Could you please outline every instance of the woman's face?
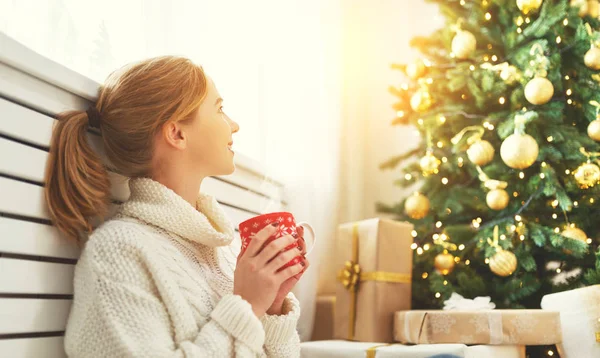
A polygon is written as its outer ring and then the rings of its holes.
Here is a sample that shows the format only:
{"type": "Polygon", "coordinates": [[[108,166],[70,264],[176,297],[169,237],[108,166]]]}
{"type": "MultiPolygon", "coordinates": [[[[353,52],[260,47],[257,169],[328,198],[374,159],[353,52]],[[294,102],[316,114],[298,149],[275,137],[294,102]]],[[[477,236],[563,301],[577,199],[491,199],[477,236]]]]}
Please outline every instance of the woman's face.
{"type": "Polygon", "coordinates": [[[200,171],[202,176],[228,175],[233,173],[235,169],[234,160],[234,152],[230,149],[233,142],[232,134],[239,131],[239,125],[228,117],[225,113],[223,107],[223,100],[218,92],[214,83],[211,78],[207,76],[207,95],[197,111],[195,117],[190,121],[184,124],[184,129],[188,136],[188,143],[186,153],[186,160],[191,167],[200,171]]]}

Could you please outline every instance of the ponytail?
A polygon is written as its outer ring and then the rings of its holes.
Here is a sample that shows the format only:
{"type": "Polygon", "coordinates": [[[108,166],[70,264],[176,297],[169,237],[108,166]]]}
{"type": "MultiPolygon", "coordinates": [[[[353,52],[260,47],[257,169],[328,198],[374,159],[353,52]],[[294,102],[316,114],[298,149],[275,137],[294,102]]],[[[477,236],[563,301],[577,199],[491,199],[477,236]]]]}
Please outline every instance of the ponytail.
{"type": "Polygon", "coordinates": [[[89,120],[87,112],[75,111],[61,113],[54,127],[45,176],[46,187],[45,196],[50,215],[52,220],[59,230],[71,239],[79,239],[81,233],[90,233],[92,229],[92,220],[107,215],[110,203],[110,183],[107,171],[100,158],[92,149],[87,140],[87,132],[89,120]]]}

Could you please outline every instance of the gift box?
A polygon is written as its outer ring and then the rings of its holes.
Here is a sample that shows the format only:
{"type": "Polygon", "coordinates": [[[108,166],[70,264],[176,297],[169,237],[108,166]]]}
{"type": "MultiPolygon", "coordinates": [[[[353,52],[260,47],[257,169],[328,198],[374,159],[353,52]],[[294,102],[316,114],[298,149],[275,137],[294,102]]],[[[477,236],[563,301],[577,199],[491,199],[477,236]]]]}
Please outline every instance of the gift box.
{"type": "Polygon", "coordinates": [[[528,310],[518,310],[455,311],[421,311],[417,310],[399,312],[395,313],[394,336],[396,341],[404,343],[424,344],[445,343],[480,344],[501,345],[550,345],[562,342],[560,319],[558,311],[528,310]]]}
{"type": "Polygon", "coordinates": [[[392,358],[428,358],[440,355],[463,358],[525,358],[525,346],[519,346],[509,345],[499,346],[480,345],[474,346],[467,346],[463,344],[442,344],[414,345],[410,346],[399,344],[387,344],[364,342],[353,342],[338,340],[331,340],[329,341],[323,341],[305,342],[301,343],[301,358],[308,358],[392,358]]]}
{"type": "Polygon", "coordinates": [[[568,291],[546,295],[542,298],[541,305],[542,309],[547,310],[560,311],[560,317],[562,328],[562,343],[557,345],[560,356],[564,358],[595,357],[600,357],[600,284],[568,291]]]}
{"type": "Polygon", "coordinates": [[[316,304],[314,324],[311,341],[324,340],[329,340],[333,338],[333,327],[334,307],[336,299],[334,295],[322,295],[317,297],[316,304]]]}
{"type": "Polygon", "coordinates": [[[339,268],[334,317],[334,338],[371,342],[392,342],[393,315],[395,311],[410,309],[411,299],[411,280],[413,251],[410,247],[413,241],[411,234],[413,224],[385,219],[371,219],[358,222],[339,225],[336,247],[335,265],[339,268]]]}

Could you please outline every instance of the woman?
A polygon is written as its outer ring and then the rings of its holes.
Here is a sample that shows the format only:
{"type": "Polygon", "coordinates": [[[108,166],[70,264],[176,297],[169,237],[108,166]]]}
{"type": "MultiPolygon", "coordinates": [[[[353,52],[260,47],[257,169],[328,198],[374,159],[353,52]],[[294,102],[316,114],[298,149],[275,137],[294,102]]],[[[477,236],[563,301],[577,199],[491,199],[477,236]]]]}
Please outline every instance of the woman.
{"type": "Polygon", "coordinates": [[[110,202],[110,185],[105,166],[87,143],[86,134],[89,127],[100,131],[111,170],[130,178],[130,197],[112,218],[95,229],[87,241],[75,271],[73,304],[66,329],[65,348],[68,355],[74,357],[299,357],[299,338],[295,327],[300,313],[298,302],[290,292],[308,265],[305,257],[299,264],[280,270],[286,263],[305,252],[301,238],[284,236],[277,240],[267,240],[276,232],[276,226],[269,226],[257,234],[244,254],[236,259],[229,246],[235,233],[232,225],[215,199],[200,192],[201,181],[206,177],[231,174],[234,170],[232,136],[240,127],[223,112],[222,100],[212,80],[204,74],[203,69],[184,58],[159,56],[112,73],[100,90],[97,104],[86,111],[71,111],[61,115],[54,130],[46,176],[46,199],[54,223],[67,236],[78,239],[92,231],[92,222],[107,215],[110,202]],[[285,251],[285,247],[297,241],[297,248],[285,251]]]}

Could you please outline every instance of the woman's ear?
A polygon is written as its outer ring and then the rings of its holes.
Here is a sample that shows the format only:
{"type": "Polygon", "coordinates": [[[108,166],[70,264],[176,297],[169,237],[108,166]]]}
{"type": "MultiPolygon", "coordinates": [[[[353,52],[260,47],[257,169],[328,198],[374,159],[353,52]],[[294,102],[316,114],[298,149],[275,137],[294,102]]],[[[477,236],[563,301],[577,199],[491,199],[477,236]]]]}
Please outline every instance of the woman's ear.
{"type": "Polygon", "coordinates": [[[162,128],[162,135],[166,143],[173,148],[181,150],[185,149],[187,145],[187,138],[183,127],[180,122],[168,121],[162,128]]]}

